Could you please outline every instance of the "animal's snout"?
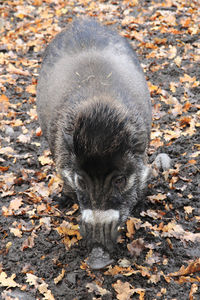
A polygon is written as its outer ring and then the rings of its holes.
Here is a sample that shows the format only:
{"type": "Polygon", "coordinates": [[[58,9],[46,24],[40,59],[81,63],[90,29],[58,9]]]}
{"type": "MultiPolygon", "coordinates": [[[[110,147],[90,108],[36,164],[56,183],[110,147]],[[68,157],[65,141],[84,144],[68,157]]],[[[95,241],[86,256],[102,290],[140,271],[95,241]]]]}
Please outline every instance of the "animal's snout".
{"type": "Polygon", "coordinates": [[[113,247],[116,242],[118,235],[118,230],[120,214],[118,210],[115,210],[111,209],[103,211],[104,210],[93,210],[87,209],[82,211],[81,233],[82,235],[86,240],[88,247],[91,248],[95,245],[99,245],[104,248],[112,252],[113,248],[113,247]]]}

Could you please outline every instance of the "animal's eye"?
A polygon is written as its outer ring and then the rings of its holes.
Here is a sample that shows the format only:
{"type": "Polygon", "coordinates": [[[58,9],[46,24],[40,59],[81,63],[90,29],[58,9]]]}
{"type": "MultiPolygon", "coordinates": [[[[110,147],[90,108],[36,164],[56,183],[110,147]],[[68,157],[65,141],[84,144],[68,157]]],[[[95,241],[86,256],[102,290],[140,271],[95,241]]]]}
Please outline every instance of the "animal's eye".
{"type": "Polygon", "coordinates": [[[126,181],[126,177],[124,175],[120,175],[115,177],[112,179],[112,181],[115,187],[117,187],[118,189],[122,189],[125,187],[126,181]]]}
{"type": "Polygon", "coordinates": [[[79,175],[77,175],[76,180],[76,182],[78,186],[81,190],[84,190],[86,188],[86,184],[83,178],[79,175]]]}

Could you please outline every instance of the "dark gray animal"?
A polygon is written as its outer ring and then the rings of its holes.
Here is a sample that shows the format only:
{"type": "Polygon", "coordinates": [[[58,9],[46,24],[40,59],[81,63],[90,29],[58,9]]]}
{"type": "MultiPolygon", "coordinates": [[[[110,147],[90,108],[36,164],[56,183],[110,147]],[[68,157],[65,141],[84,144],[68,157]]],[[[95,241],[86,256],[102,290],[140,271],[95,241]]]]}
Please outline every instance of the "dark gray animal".
{"type": "Polygon", "coordinates": [[[145,78],[135,53],[127,40],[92,19],[78,19],[71,24],[50,43],[46,50],[38,83],[37,98],[37,109],[42,130],[47,139],[58,170],[64,180],[64,191],[66,198],[70,197],[78,199],[82,215],[81,230],[83,236],[93,248],[90,263],[93,268],[102,268],[111,261],[107,251],[112,249],[118,234],[118,228],[127,218],[144,191],[149,172],[149,168],[147,164],[147,150],[149,142],[151,126],[151,109],[150,96],[145,78]]]}

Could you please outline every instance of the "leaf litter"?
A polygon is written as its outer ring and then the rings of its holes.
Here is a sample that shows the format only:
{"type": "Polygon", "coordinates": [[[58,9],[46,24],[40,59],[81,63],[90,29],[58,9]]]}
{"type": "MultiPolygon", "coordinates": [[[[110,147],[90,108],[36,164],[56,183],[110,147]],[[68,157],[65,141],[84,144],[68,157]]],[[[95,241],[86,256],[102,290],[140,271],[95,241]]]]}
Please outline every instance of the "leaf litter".
{"type": "Polygon", "coordinates": [[[0,186],[1,198],[0,239],[0,290],[3,300],[14,295],[31,295],[33,299],[65,299],[67,294],[68,299],[168,299],[199,299],[200,265],[200,211],[199,198],[200,190],[199,129],[200,125],[199,84],[199,23],[200,13],[197,1],[176,0],[154,1],[70,1],[34,1],[5,0],[1,8],[0,29],[2,38],[0,44],[0,116],[1,120],[0,127],[0,186]],[[43,50],[50,40],[75,16],[87,15],[95,17],[105,24],[115,26],[118,31],[130,40],[140,59],[146,75],[152,99],[153,115],[153,124],[149,154],[151,163],[157,153],[166,152],[173,160],[173,165],[169,171],[161,172],[155,169],[149,184],[148,194],[141,205],[137,206],[121,231],[115,263],[102,272],[90,270],[83,260],[87,253],[77,225],[80,218],[78,205],[74,204],[66,209],[59,206],[54,197],[61,196],[62,182],[57,176],[50,152],[38,125],[35,100],[37,79],[43,50]]]}

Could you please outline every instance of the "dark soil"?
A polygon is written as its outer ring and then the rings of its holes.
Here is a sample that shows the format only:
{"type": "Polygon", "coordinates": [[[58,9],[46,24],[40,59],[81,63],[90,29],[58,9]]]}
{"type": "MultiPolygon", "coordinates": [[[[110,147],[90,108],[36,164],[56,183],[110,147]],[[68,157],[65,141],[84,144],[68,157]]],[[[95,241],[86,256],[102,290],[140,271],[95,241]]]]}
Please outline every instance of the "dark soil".
{"type": "Polygon", "coordinates": [[[182,265],[186,266],[200,258],[200,171],[199,154],[200,150],[199,111],[200,106],[199,67],[200,46],[199,31],[196,26],[199,21],[198,1],[141,1],[137,6],[130,6],[131,1],[41,1],[0,1],[2,16],[0,20],[0,30],[2,38],[0,42],[0,83],[1,95],[5,95],[9,100],[9,105],[0,99],[1,118],[0,135],[0,158],[1,170],[0,183],[1,195],[0,208],[2,213],[0,219],[0,270],[9,276],[16,274],[15,281],[18,287],[0,282],[1,299],[8,299],[89,299],[200,299],[200,268],[181,276],[172,276],[168,274],[179,271],[182,265]],[[26,88],[31,85],[35,86],[43,51],[46,45],[56,33],[60,31],[74,16],[89,15],[96,17],[105,24],[114,27],[122,34],[128,37],[137,53],[145,72],[151,90],[153,114],[152,141],[149,152],[150,164],[158,153],[165,152],[173,159],[173,166],[168,175],[161,173],[150,179],[146,198],[140,201],[131,216],[140,220],[139,226],[135,225],[135,234],[128,238],[126,225],[122,230],[122,237],[114,255],[115,263],[111,266],[119,265],[119,271],[113,274],[110,267],[100,271],[92,271],[84,264],[88,254],[82,239],[67,250],[61,235],[55,230],[64,220],[77,225],[80,216],[78,211],[71,215],[66,214],[71,209],[71,203],[67,208],[61,206],[55,196],[60,194],[55,189],[48,194],[47,190],[50,180],[55,177],[55,166],[51,163],[42,165],[38,158],[49,148],[44,137],[37,134],[39,126],[35,112],[35,92],[26,88]],[[113,284],[119,281],[129,283],[131,287],[145,290],[144,297],[137,292],[120,297],[113,284]],[[143,245],[138,256],[127,249],[127,245],[140,238],[143,245]],[[20,198],[22,202],[21,206],[5,212],[12,200],[20,198]],[[66,270],[62,279],[55,285],[54,279],[61,273],[62,269],[66,270]],[[38,277],[35,283],[27,281],[27,274],[32,274],[38,277]],[[166,195],[164,200],[152,200],[151,196],[160,194],[166,195]],[[163,231],[162,227],[169,224],[175,226],[173,232],[168,229],[163,231]],[[10,64],[28,73],[21,73],[11,70],[10,64]],[[17,236],[11,232],[11,228],[18,229],[23,235],[17,236]],[[37,286],[47,283],[47,293],[37,286]],[[18,137],[22,134],[30,138],[26,141],[18,137]],[[195,79],[182,80],[186,74],[195,79]],[[45,204],[45,210],[40,209],[41,202],[45,204]],[[134,270],[139,272],[129,274],[128,270],[134,270]],[[142,36],[136,36],[135,32],[139,32],[142,36]],[[10,146],[14,151],[5,149],[10,146]],[[175,89],[171,88],[174,82],[175,89]]]}

